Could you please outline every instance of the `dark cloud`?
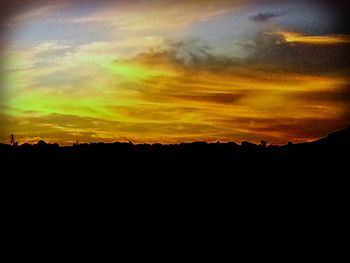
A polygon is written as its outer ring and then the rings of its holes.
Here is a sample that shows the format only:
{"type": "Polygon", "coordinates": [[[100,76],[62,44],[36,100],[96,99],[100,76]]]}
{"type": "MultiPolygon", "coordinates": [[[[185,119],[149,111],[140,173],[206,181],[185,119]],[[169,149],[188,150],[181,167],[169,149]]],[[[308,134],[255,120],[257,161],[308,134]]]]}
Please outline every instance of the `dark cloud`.
{"type": "Polygon", "coordinates": [[[284,15],[284,13],[280,14],[274,13],[259,13],[255,15],[250,17],[251,20],[255,22],[268,22],[270,19],[282,16],[284,15]]]}
{"type": "Polygon", "coordinates": [[[291,100],[299,100],[301,105],[330,105],[335,104],[340,112],[339,115],[341,115],[339,118],[343,120],[343,123],[350,123],[350,84],[344,85],[333,90],[314,92],[316,91],[300,91],[290,95],[291,100]]]}
{"type": "Polygon", "coordinates": [[[304,73],[331,74],[333,73],[344,74],[348,73],[350,68],[350,63],[349,44],[333,44],[321,45],[308,43],[298,42],[291,43],[286,41],[281,35],[275,34],[269,34],[263,33],[256,36],[253,42],[245,46],[250,54],[245,63],[258,67],[279,71],[284,71],[304,73]]]}
{"type": "Polygon", "coordinates": [[[146,53],[139,54],[136,59],[146,64],[163,64],[161,63],[179,65],[186,68],[207,69],[208,67],[211,69],[220,68],[222,69],[224,64],[228,64],[232,63],[232,59],[224,55],[217,55],[213,54],[212,49],[205,41],[198,39],[191,39],[189,40],[176,42],[174,41],[168,41],[167,45],[167,49],[163,51],[154,51],[146,53]]]}
{"type": "Polygon", "coordinates": [[[350,116],[350,85],[344,85],[344,86],[337,89],[338,90],[322,91],[315,92],[313,91],[300,91],[293,95],[292,96],[292,97],[302,101],[311,103],[316,102],[337,102],[338,105],[343,104],[348,110],[350,116]]]}
{"type": "Polygon", "coordinates": [[[184,100],[193,101],[208,102],[222,104],[233,104],[237,102],[246,96],[246,94],[226,93],[199,93],[192,95],[177,95],[173,97],[178,98],[184,100]]]}
{"type": "Polygon", "coordinates": [[[350,27],[348,26],[350,22],[349,10],[350,8],[350,2],[347,0],[314,0],[313,2],[316,4],[323,6],[324,10],[328,10],[332,13],[333,17],[333,21],[332,25],[329,29],[328,32],[323,32],[325,33],[338,34],[350,34],[350,27]]]}
{"type": "Polygon", "coordinates": [[[167,50],[163,51],[140,54],[136,59],[146,64],[172,64],[189,69],[219,71],[223,72],[237,68],[246,68],[263,70],[275,72],[290,72],[308,74],[348,74],[350,70],[350,43],[342,43],[316,44],[300,42],[287,42],[282,35],[262,32],[251,39],[247,39],[247,43],[241,45],[247,54],[246,58],[240,58],[234,57],[234,54],[216,54],[213,50],[207,43],[201,40],[193,40],[178,42],[169,42],[167,50]]]}

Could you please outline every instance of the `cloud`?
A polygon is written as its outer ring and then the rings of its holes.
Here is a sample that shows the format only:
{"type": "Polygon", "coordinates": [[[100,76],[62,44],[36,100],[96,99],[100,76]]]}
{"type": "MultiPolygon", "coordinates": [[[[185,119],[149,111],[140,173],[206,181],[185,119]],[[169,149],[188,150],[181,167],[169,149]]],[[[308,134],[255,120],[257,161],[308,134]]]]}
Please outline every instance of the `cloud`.
{"type": "Polygon", "coordinates": [[[94,23],[108,25],[123,31],[133,32],[158,31],[185,28],[194,23],[208,21],[224,15],[231,14],[248,1],[239,0],[233,1],[224,0],[218,1],[213,5],[211,1],[206,0],[198,2],[194,1],[179,1],[163,1],[141,2],[131,2],[128,4],[124,5],[116,3],[115,8],[109,8],[100,12],[74,19],[74,22],[79,23],[94,23]]]}
{"type": "Polygon", "coordinates": [[[39,1],[32,1],[32,6],[29,2],[29,7],[28,7],[24,9],[19,8],[10,18],[8,24],[11,25],[16,25],[26,23],[32,20],[36,20],[41,19],[50,15],[66,7],[67,7],[67,3],[65,1],[57,2],[52,1],[52,2],[48,1],[42,5],[39,1]]]}
{"type": "Polygon", "coordinates": [[[214,93],[216,92],[209,93],[211,92],[205,93],[198,92],[192,95],[177,95],[173,96],[173,98],[177,98],[185,101],[187,100],[190,102],[198,101],[199,102],[206,102],[211,103],[224,104],[233,105],[245,96],[245,94],[235,93],[214,93]]]}
{"type": "Polygon", "coordinates": [[[242,132],[246,131],[246,137],[257,138],[263,138],[269,141],[276,142],[280,144],[285,144],[289,141],[296,142],[312,141],[324,137],[332,131],[342,128],[347,127],[349,122],[349,119],[342,117],[338,119],[323,117],[325,118],[316,118],[312,117],[306,118],[285,118],[279,118],[275,119],[269,118],[242,118],[234,121],[241,124],[242,132]]]}
{"type": "Polygon", "coordinates": [[[343,74],[349,71],[350,67],[350,55],[349,51],[350,45],[347,41],[343,41],[350,36],[345,36],[342,38],[337,38],[333,39],[333,36],[319,36],[317,40],[310,41],[310,39],[306,38],[309,41],[293,41],[289,39],[284,35],[279,32],[274,32],[270,33],[265,33],[257,34],[254,39],[246,44],[246,49],[249,54],[245,62],[255,67],[267,68],[270,70],[317,74],[331,74],[335,72],[343,74]],[[328,42],[325,44],[319,44],[318,41],[323,41],[328,42]],[[338,44],[341,39],[342,44],[338,44]]]}
{"type": "Polygon", "coordinates": [[[327,90],[315,92],[309,91],[305,91],[290,93],[291,99],[300,101],[301,104],[305,104],[322,105],[330,107],[332,105],[336,104],[341,110],[340,115],[347,116],[349,122],[350,120],[350,84],[348,83],[342,85],[338,85],[335,89],[331,90],[327,90]]]}
{"type": "MultiPolygon", "coordinates": [[[[135,141],[162,142],[173,142],[197,140],[248,140],[258,141],[265,138],[274,143],[281,143],[287,140],[300,141],[313,139],[318,133],[300,133],[293,134],[296,130],[287,131],[290,123],[307,125],[316,119],[327,119],[332,116],[336,120],[331,126],[335,128],[345,120],[340,116],[345,109],[346,103],[339,103],[338,97],[345,93],[344,86],[347,80],[343,76],[311,75],[307,73],[279,72],[269,69],[271,63],[263,68],[252,67],[260,58],[254,58],[254,62],[218,56],[202,41],[197,40],[184,43],[169,43],[169,48],[161,52],[151,51],[122,60],[115,60],[111,53],[94,54],[94,50],[100,50],[101,45],[93,45],[80,49],[72,49],[51,66],[51,73],[40,68],[34,69],[28,77],[28,82],[37,81],[35,85],[28,88],[28,83],[19,90],[12,90],[10,105],[15,109],[3,112],[16,113],[11,125],[6,125],[5,135],[11,132],[19,134],[22,140],[35,141],[40,138],[53,142],[70,143],[78,139],[82,141],[116,141],[125,138],[135,141]],[[325,97],[337,91],[338,96],[329,96],[329,100],[317,98],[317,94],[323,93],[325,97]],[[307,101],[302,100],[304,94],[310,94],[307,101]],[[305,122],[296,122],[306,117],[305,122]],[[275,126],[281,127],[279,131],[275,130],[275,126]],[[65,82],[58,81],[61,77],[65,82]],[[311,99],[312,93],[316,98],[311,99]],[[84,67],[84,71],[78,70],[84,67]],[[77,82],[72,81],[77,78],[77,82]]],[[[53,45],[46,44],[32,50],[48,50],[53,45]]],[[[34,59],[42,53],[35,53],[34,59]]],[[[57,47],[64,46],[56,43],[57,47]]]]}
{"type": "MultiPolygon", "coordinates": [[[[308,75],[265,72],[242,68],[227,69],[221,72],[202,69],[190,68],[184,64],[173,64],[175,75],[161,75],[120,80],[119,73],[115,73],[115,78],[108,77],[101,71],[105,83],[94,89],[85,87],[99,82],[96,74],[87,77],[78,84],[82,85],[80,92],[65,91],[63,88],[31,90],[25,93],[17,93],[13,107],[21,109],[21,114],[17,114],[5,128],[4,135],[14,132],[19,135],[21,141],[36,141],[40,138],[52,142],[70,144],[76,140],[85,141],[117,141],[126,139],[138,142],[173,142],[203,140],[251,140],[257,142],[264,138],[273,143],[284,143],[290,140],[295,142],[309,140],[340,127],[344,122],[342,115],[345,109],[347,99],[343,98],[344,103],[338,103],[344,88],[340,85],[344,79],[337,77],[313,77],[308,75]],[[330,125],[318,126],[318,130],[307,132],[300,131],[316,123],[326,123],[329,119],[333,119],[330,125]],[[338,95],[325,99],[335,91],[338,95]],[[302,99],[306,93],[308,99],[302,99]],[[25,112],[31,109],[32,113],[25,112]]],[[[164,66],[155,64],[150,67],[160,69],[164,66]]]]}
{"type": "Polygon", "coordinates": [[[301,43],[315,45],[330,45],[349,44],[350,42],[350,35],[306,35],[302,33],[298,32],[291,32],[285,31],[287,32],[278,32],[277,34],[281,35],[287,43],[301,43]]]}
{"type": "Polygon", "coordinates": [[[15,131],[16,137],[21,143],[28,142],[36,143],[39,139],[43,139],[49,142],[57,142],[64,145],[71,144],[77,140],[81,142],[92,142],[103,141],[107,142],[122,141],[127,141],[131,140],[138,143],[151,142],[149,143],[159,142],[158,135],[160,132],[163,136],[163,142],[175,143],[183,141],[195,141],[198,136],[210,134],[214,132],[218,132],[217,128],[204,124],[189,123],[178,121],[157,123],[155,122],[142,122],[138,123],[118,121],[108,121],[95,118],[61,114],[51,114],[44,116],[38,116],[32,117],[28,116],[16,117],[11,117],[7,115],[0,115],[0,120],[6,120],[7,124],[4,130],[0,135],[1,141],[8,141],[8,135],[15,131]]]}
{"type": "Polygon", "coordinates": [[[255,22],[261,23],[265,23],[274,18],[276,18],[284,15],[286,13],[279,13],[281,14],[275,13],[259,13],[255,15],[250,17],[251,20],[255,22]]]}
{"type": "MultiPolygon", "coordinates": [[[[288,38],[279,31],[274,32],[261,32],[252,37],[248,38],[239,45],[243,56],[237,57],[235,53],[220,53],[216,52],[215,48],[205,41],[198,39],[191,39],[180,41],[164,40],[160,49],[154,49],[150,52],[140,53],[131,59],[147,65],[171,65],[175,67],[183,67],[189,70],[205,70],[230,73],[247,75],[251,73],[251,70],[262,71],[266,71],[273,75],[276,72],[282,72],[319,74],[332,74],[335,72],[344,74],[350,70],[350,42],[347,42],[350,37],[348,35],[340,36],[325,35],[311,38],[302,39],[299,41],[294,41],[288,38]],[[325,42],[320,45],[319,41],[325,42]]],[[[302,32],[297,34],[301,36],[302,32]]],[[[267,74],[264,78],[268,78],[267,74]]]]}

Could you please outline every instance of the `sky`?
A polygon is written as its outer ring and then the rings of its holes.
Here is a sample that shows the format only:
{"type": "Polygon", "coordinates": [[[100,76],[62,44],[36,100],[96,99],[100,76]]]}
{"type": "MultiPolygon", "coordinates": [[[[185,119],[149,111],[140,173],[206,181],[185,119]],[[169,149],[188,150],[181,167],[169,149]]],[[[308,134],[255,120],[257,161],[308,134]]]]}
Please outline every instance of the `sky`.
{"type": "Polygon", "coordinates": [[[198,141],[216,142],[265,140],[273,144],[311,141],[350,124],[350,98],[349,61],[350,34],[346,26],[346,1],[316,1],[190,0],[186,1],[172,0],[137,1],[49,0],[0,1],[0,142],[8,143],[12,133],[20,143],[44,141],[68,145],[78,140],[82,142],[98,142],[131,141],[135,143],[174,143],[198,141]]]}

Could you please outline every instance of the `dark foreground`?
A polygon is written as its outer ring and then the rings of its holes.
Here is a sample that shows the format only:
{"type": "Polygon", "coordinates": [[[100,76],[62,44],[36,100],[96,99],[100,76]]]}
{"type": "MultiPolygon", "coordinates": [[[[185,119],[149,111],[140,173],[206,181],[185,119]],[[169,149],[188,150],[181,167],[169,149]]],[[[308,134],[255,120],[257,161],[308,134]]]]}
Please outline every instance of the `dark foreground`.
{"type": "Polygon", "coordinates": [[[84,144],[68,147],[60,147],[56,144],[48,144],[41,142],[35,145],[26,144],[18,146],[0,144],[0,159],[3,167],[7,168],[11,171],[22,170],[33,170],[39,171],[44,169],[48,173],[53,173],[58,171],[91,172],[108,171],[112,174],[123,174],[138,171],[143,172],[182,173],[187,172],[202,173],[206,172],[232,174],[236,172],[249,172],[253,171],[262,174],[268,174],[273,171],[282,174],[292,172],[297,173],[306,172],[311,173],[316,172],[341,173],[347,168],[350,154],[350,126],[349,128],[332,133],[326,137],[311,143],[295,144],[290,144],[283,146],[273,146],[257,145],[247,142],[241,144],[231,143],[214,143],[196,142],[188,144],[168,145],[155,144],[151,145],[146,144],[136,145],[129,143],[116,143],[110,144],[98,143],[84,144]]]}
{"type": "MultiPolygon", "coordinates": [[[[291,144],[284,146],[267,146],[244,143],[240,145],[233,143],[219,143],[209,144],[201,142],[176,145],[136,145],[125,143],[104,144],[100,143],[67,147],[40,143],[36,145],[24,145],[18,146],[0,145],[0,157],[2,170],[0,178],[6,204],[16,211],[26,211],[23,207],[32,211],[34,205],[40,204],[40,211],[54,210],[53,217],[58,216],[56,210],[69,210],[70,214],[79,213],[82,209],[88,211],[86,218],[91,216],[92,206],[96,215],[107,213],[117,213],[118,217],[137,214],[126,218],[137,225],[145,220],[146,215],[161,213],[160,221],[167,216],[172,219],[177,215],[184,215],[183,220],[196,213],[202,214],[201,219],[192,224],[196,225],[204,218],[219,217],[219,227],[223,220],[228,220],[230,227],[238,217],[240,223],[236,224],[238,229],[243,225],[248,224],[248,229],[256,227],[270,231],[266,225],[284,224],[285,219],[294,221],[283,226],[292,232],[300,228],[296,221],[303,225],[309,215],[313,219],[303,227],[316,226],[317,235],[323,235],[328,218],[333,217],[332,226],[342,228],[341,224],[347,210],[350,145],[350,128],[331,134],[327,137],[311,143],[291,144]],[[317,222],[322,225],[318,228],[317,222]]],[[[17,218],[25,218],[28,213],[17,218]]]]}

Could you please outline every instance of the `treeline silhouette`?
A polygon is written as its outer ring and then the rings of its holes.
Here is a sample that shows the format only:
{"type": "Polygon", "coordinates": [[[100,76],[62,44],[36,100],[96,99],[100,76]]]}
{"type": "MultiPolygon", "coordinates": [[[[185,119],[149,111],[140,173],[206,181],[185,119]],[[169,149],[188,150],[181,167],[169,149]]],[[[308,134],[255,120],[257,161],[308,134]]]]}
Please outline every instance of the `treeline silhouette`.
{"type": "Polygon", "coordinates": [[[233,142],[225,143],[210,143],[204,142],[184,143],[172,145],[153,144],[111,143],[99,143],[81,144],[77,143],[72,146],[61,147],[57,144],[51,144],[41,141],[33,145],[28,144],[12,145],[0,144],[0,158],[3,167],[7,166],[16,169],[50,167],[50,171],[57,169],[65,169],[69,166],[81,170],[98,169],[96,170],[109,169],[116,171],[125,170],[129,171],[150,169],[155,171],[160,170],[167,172],[187,170],[200,171],[257,171],[264,173],[274,170],[282,173],[290,171],[297,172],[301,169],[311,171],[321,170],[327,167],[330,171],[344,168],[347,164],[350,154],[350,126],[349,128],[332,133],[326,137],[313,142],[296,144],[291,143],[282,146],[268,145],[263,141],[258,145],[246,141],[239,144],[233,142]]]}

